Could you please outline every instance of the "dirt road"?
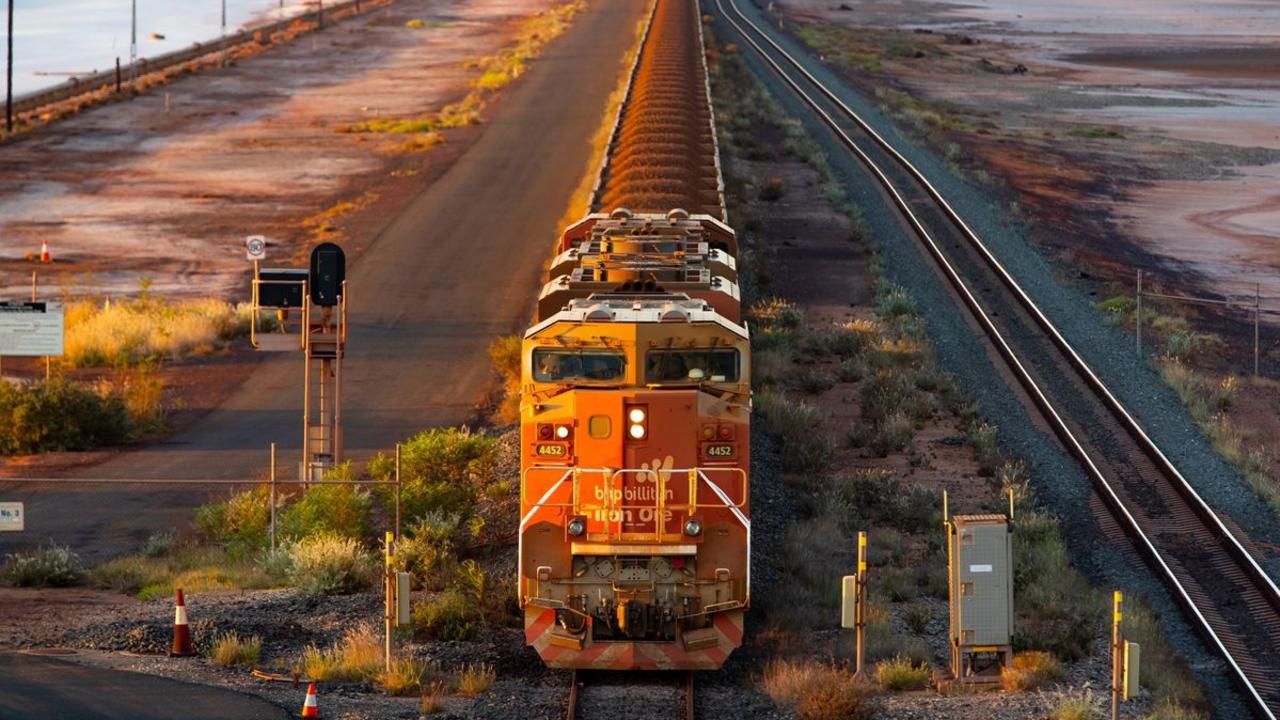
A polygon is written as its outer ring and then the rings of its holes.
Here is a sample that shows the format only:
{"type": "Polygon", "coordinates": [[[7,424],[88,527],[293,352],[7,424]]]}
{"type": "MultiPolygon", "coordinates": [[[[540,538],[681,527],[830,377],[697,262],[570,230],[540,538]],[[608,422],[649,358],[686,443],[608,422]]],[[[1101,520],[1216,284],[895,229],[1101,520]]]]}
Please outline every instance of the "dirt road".
{"type": "MultiPolygon", "coordinates": [[[[601,121],[606,98],[615,86],[645,3],[595,3],[575,19],[572,29],[556,41],[493,109],[477,140],[439,179],[384,229],[349,273],[352,323],[345,369],[344,422],[349,456],[367,456],[422,428],[465,422],[490,377],[485,348],[496,335],[517,331],[528,318],[545,257],[572,192],[586,168],[592,135],[601,121]]],[[[280,443],[282,468],[296,467],[301,428],[301,357],[283,355],[263,363],[227,403],[190,429],[154,447],[127,453],[82,473],[94,477],[246,477],[266,466],[268,443],[280,443]]],[[[135,548],[154,530],[184,525],[206,492],[148,487],[18,489],[0,484],[4,499],[27,501],[28,532],[0,539],[0,551],[53,538],[91,557],[135,548]]]]}

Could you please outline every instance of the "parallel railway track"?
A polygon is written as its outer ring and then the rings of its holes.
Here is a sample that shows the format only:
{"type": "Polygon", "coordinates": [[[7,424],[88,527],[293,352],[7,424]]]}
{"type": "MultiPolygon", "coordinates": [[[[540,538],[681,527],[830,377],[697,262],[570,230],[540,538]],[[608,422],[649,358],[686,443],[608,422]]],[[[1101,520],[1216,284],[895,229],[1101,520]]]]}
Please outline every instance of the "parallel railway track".
{"type": "Polygon", "coordinates": [[[1142,554],[1211,649],[1222,658],[1245,699],[1259,717],[1274,720],[1280,712],[1280,591],[1241,541],[1229,520],[1220,517],[1201,497],[974,232],[921,172],[758,25],[739,9],[737,0],[714,0],[723,17],[868,170],[970,314],[1050,428],[1091,477],[1097,494],[1095,504],[1109,511],[1101,526],[1123,532],[1142,554]]]}

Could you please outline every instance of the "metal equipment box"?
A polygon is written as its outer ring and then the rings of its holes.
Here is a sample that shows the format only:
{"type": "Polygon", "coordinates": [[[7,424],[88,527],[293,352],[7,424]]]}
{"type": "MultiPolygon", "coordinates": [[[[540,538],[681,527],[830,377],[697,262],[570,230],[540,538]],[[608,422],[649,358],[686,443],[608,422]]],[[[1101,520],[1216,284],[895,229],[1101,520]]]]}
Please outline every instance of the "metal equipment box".
{"type": "Polygon", "coordinates": [[[259,272],[256,288],[258,306],[280,308],[300,308],[303,303],[305,286],[309,278],[309,271],[305,269],[281,268],[262,268],[259,272]]]}
{"type": "Polygon", "coordinates": [[[998,681],[1000,666],[1011,663],[1011,639],[1013,618],[1012,557],[1011,528],[1003,515],[953,516],[947,524],[949,568],[950,640],[953,676],[958,680],[978,681],[993,674],[998,681]]]}

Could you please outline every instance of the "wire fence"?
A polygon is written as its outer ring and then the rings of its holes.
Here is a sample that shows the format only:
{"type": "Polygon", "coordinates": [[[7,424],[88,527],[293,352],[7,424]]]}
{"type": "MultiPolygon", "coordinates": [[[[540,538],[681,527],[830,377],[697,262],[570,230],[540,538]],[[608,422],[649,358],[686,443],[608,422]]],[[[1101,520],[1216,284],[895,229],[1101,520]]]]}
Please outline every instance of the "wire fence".
{"type": "Polygon", "coordinates": [[[1264,353],[1262,332],[1264,317],[1280,319],[1280,306],[1272,306],[1263,302],[1261,283],[1253,283],[1252,302],[1248,302],[1248,295],[1238,293],[1235,300],[1227,296],[1211,297],[1160,291],[1147,272],[1139,269],[1136,273],[1135,292],[1135,343],[1138,354],[1142,356],[1144,339],[1144,300],[1158,300],[1186,305],[1218,308],[1245,317],[1252,328],[1252,372],[1255,377],[1261,375],[1261,361],[1264,353]]]}
{"type": "Polygon", "coordinates": [[[0,477],[0,488],[9,483],[22,486],[49,485],[128,486],[133,485],[218,487],[216,486],[268,487],[269,533],[271,555],[275,555],[277,548],[278,526],[279,492],[282,487],[297,486],[307,487],[315,485],[383,486],[394,487],[393,525],[395,538],[400,538],[402,525],[401,504],[402,487],[401,472],[401,444],[395,445],[394,476],[389,480],[299,479],[283,479],[276,476],[276,445],[272,443],[270,468],[266,477],[255,479],[227,478],[90,478],[68,477],[0,477]]]}

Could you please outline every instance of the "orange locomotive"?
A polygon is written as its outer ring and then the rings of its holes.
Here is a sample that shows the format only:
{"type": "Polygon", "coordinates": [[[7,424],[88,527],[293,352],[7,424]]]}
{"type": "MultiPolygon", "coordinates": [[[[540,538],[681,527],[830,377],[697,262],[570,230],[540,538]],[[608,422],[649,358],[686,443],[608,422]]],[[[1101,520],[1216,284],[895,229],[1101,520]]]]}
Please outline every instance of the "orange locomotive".
{"type": "Polygon", "coordinates": [[[695,0],[657,0],[591,203],[595,212],[565,231],[537,306],[537,322],[525,335],[522,352],[521,439],[522,459],[518,596],[525,613],[526,639],[552,667],[608,669],[716,669],[742,641],[744,614],[750,599],[749,418],[751,408],[749,338],[741,319],[734,232],[725,224],[723,189],[705,69],[699,7],[695,0]]]}
{"type": "Polygon", "coordinates": [[[548,291],[570,296],[559,308],[543,314],[525,336],[523,350],[521,523],[519,557],[519,596],[525,611],[527,641],[554,667],[624,669],[715,669],[742,640],[743,614],[750,600],[750,529],[748,491],[750,378],[748,330],[737,322],[733,232],[711,216],[638,215],[619,209],[610,216],[594,215],[565,233],[587,237],[558,258],[553,268],[571,264],[573,271],[548,283],[548,291]],[[716,307],[732,300],[733,317],[716,307]]]}

